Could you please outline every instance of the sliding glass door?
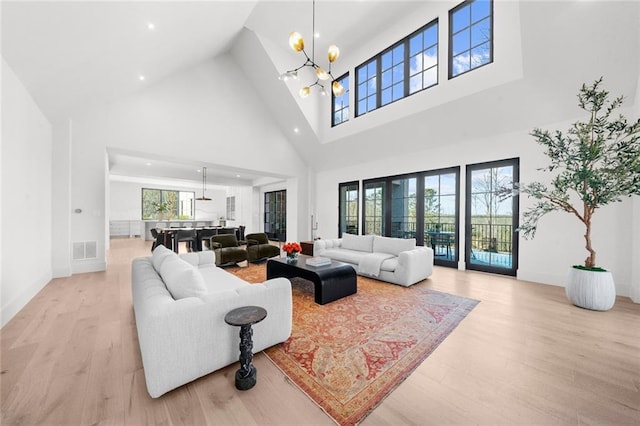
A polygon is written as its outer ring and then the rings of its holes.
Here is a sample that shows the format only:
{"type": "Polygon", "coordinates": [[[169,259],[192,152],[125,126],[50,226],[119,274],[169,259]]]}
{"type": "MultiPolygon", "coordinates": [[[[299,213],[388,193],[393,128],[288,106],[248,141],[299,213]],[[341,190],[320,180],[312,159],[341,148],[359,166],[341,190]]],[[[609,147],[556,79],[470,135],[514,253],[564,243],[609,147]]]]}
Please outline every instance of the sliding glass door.
{"type": "Polygon", "coordinates": [[[416,232],[417,204],[417,183],[418,179],[415,177],[404,177],[391,180],[391,217],[390,236],[400,238],[415,238],[416,232]]]}
{"type": "Polygon", "coordinates": [[[459,168],[431,172],[424,177],[424,245],[432,247],[434,254],[434,263],[438,265],[457,267],[458,257],[459,201],[458,193],[459,181],[459,168]]]}
{"type": "Polygon", "coordinates": [[[516,276],[518,248],[516,232],[518,224],[518,195],[513,195],[505,198],[498,195],[497,191],[501,188],[512,188],[514,182],[518,181],[519,159],[510,159],[495,162],[471,165],[467,166],[465,242],[466,240],[466,268],[470,269],[516,276]]]}
{"type": "Polygon", "coordinates": [[[362,219],[364,234],[371,234],[401,238],[416,238],[416,245],[432,247],[434,253],[434,263],[438,265],[456,267],[459,259],[458,247],[459,219],[459,183],[460,167],[449,168],[367,180],[363,182],[364,194],[362,219]]]}
{"type": "Polygon", "coordinates": [[[363,235],[373,234],[378,235],[385,235],[385,205],[384,198],[386,193],[385,188],[386,184],[385,181],[368,181],[363,184],[364,188],[363,209],[363,235]]]}
{"type": "Polygon", "coordinates": [[[343,183],[339,185],[339,238],[341,238],[343,233],[347,233],[356,235],[359,233],[358,226],[359,204],[359,181],[343,183]]]}

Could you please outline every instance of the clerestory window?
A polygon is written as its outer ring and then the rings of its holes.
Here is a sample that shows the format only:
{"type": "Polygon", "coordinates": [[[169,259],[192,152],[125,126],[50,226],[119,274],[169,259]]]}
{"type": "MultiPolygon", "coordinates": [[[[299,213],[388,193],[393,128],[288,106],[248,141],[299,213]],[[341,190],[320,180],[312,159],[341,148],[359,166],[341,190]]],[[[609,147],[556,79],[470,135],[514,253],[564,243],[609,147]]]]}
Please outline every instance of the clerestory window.
{"type": "Polygon", "coordinates": [[[438,84],[438,20],[436,19],[393,45],[356,68],[356,116],[362,115],[403,98],[438,84]]]}
{"type": "Polygon", "coordinates": [[[449,12],[449,78],[452,78],[487,64],[493,62],[493,5],[492,0],[467,0],[449,12]]]}

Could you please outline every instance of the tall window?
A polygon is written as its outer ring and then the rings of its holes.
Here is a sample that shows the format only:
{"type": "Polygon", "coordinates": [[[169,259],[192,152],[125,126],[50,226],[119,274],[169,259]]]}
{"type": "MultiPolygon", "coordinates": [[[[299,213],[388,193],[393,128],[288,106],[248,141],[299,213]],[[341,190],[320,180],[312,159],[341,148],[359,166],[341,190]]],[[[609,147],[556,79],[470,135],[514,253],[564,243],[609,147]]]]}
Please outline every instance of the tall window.
{"type": "Polygon", "coordinates": [[[364,193],[363,208],[364,213],[363,220],[364,235],[372,234],[377,235],[385,235],[385,213],[384,208],[385,204],[384,200],[385,192],[385,181],[376,181],[366,182],[363,182],[364,193]]]}
{"type": "Polygon", "coordinates": [[[417,177],[404,177],[391,180],[391,229],[390,236],[400,238],[412,238],[416,236],[416,228],[417,206],[416,202],[417,196],[417,177]]]}
{"type": "Polygon", "coordinates": [[[492,0],[467,0],[449,12],[449,79],[489,63],[493,62],[493,51],[492,46],[493,34],[492,0]]]}
{"type": "Polygon", "coordinates": [[[348,73],[337,79],[337,80],[345,89],[344,93],[340,96],[336,96],[332,94],[332,126],[335,126],[349,120],[349,74],[348,73]]]}
{"type": "Polygon", "coordinates": [[[519,213],[519,201],[518,194],[505,198],[499,194],[500,188],[513,188],[513,183],[519,181],[519,158],[514,158],[486,163],[467,165],[466,181],[466,236],[466,268],[515,276],[518,268],[518,242],[517,233],[519,213]]]}
{"type": "Polygon", "coordinates": [[[271,240],[286,241],[286,190],[279,190],[281,191],[266,192],[264,195],[264,231],[271,240]]]}
{"type": "Polygon", "coordinates": [[[236,213],[235,206],[235,196],[231,196],[226,198],[226,219],[231,220],[235,220],[236,213]]]}
{"type": "Polygon", "coordinates": [[[424,228],[423,237],[425,246],[430,246],[434,251],[435,259],[434,264],[457,267],[457,262],[459,255],[457,248],[459,223],[459,189],[459,168],[428,172],[424,177],[424,211],[423,220],[424,228]]]}
{"type": "Polygon", "coordinates": [[[356,117],[361,115],[437,84],[438,80],[438,20],[436,19],[393,45],[365,63],[356,68],[356,117]]]}
{"type": "Polygon", "coordinates": [[[340,238],[344,232],[357,235],[359,231],[358,228],[359,202],[359,183],[357,182],[341,183],[339,186],[339,235],[340,238]]]}
{"type": "Polygon", "coordinates": [[[166,219],[175,219],[190,220],[194,219],[194,206],[195,192],[180,191],[156,189],[142,188],[141,198],[142,210],[142,220],[148,220],[158,218],[158,213],[162,213],[162,216],[166,219]]]}

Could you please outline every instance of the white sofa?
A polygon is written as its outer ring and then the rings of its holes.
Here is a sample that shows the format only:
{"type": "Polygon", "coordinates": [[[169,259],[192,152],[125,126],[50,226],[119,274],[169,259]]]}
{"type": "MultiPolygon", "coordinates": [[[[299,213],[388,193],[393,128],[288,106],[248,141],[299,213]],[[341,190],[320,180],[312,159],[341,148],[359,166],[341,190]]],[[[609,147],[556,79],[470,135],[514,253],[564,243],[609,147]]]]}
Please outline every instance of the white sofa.
{"type": "Polygon", "coordinates": [[[132,288],[133,304],[146,383],[149,394],[155,398],[177,387],[238,361],[239,355],[239,328],[225,324],[224,317],[230,310],[243,306],[254,305],[264,307],[267,311],[267,317],[261,322],[253,326],[253,349],[254,353],[286,340],[291,335],[292,317],[292,297],[290,280],[282,278],[272,279],[260,284],[250,284],[216,266],[214,251],[208,251],[178,255],[161,245],[153,251],[152,256],[134,259],[132,263],[132,288]]]}
{"type": "Polygon", "coordinates": [[[433,250],[428,247],[417,247],[415,239],[407,239],[384,237],[372,235],[354,235],[345,233],[341,239],[331,239],[315,240],[314,245],[314,256],[326,257],[353,265],[357,274],[404,286],[409,286],[429,277],[433,271],[433,250]]]}

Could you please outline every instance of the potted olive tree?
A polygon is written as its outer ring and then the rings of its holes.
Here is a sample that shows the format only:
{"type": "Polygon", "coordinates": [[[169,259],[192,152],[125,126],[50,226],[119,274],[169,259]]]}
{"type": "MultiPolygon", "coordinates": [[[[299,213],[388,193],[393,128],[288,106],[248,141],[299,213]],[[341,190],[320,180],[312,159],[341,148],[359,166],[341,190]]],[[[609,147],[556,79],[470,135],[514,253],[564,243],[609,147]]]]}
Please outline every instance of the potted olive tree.
{"type": "Polygon", "coordinates": [[[598,208],[634,195],[640,195],[640,120],[630,122],[615,111],[623,104],[623,96],[609,100],[609,93],[601,88],[602,77],[589,86],[583,84],[578,94],[579,106],[588,113],[586,121],[574,122],[567,132],[534,129],[531,134],[538,144],[542,145],[550,161],[550,165],[540,170],[554,174],[549,185],[539,182],[516,185],[516,190],[537,200],[535,204],[525,212],[520,230],[526,238],[534,238],[539,219],[550,212],[563,211],[572,215],[584,224],[584,239],[587,256],[583,265],[576,265],[570,268],[566,284],[566,295],[574,305],[593,310],[607,310],[614,306],[616,291],[611,273],[597,266],[595,250],[592,243],[592,219],[598,208]]]}

